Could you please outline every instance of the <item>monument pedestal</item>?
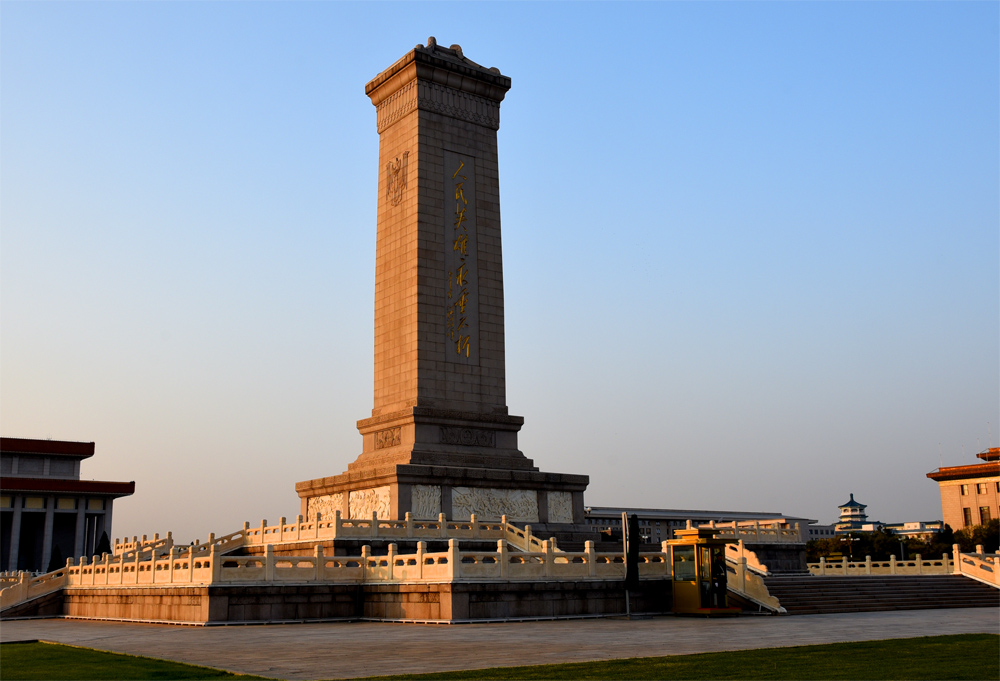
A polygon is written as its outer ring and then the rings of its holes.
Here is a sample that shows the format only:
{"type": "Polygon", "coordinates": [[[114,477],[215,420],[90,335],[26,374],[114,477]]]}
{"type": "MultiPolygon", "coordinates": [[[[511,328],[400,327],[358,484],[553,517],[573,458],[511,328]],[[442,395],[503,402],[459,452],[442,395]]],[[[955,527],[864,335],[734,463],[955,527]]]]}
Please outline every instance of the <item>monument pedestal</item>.
{"type": "Polygon", "coordinates": [[[441,512],[450,520],[509,518],[512,522],[568,526],[583,524],[587,476],[540,472],[516,447],[523,418],[507,414],[505,384],[503,285],[497,147],[500,105],[511,83],[497,68],[485,68],[465,57],[459,45],[443,48],[432,38],[416,47],[365,86],[375,108],[380,144],[375,293],[374,405],[371,418],[357,422],[364,441],[363,452],[343,474],[297,483],[303,515],[340,511],[343,517],[401,519],[409,512],[414,518],[436,519],[441,512]]]}
{"type": "Polygon", "coordinates": [[[297,483],[296,490],[302,500],[302,514],[312,518],[317,513],[327,515],[339,510],[345,518],[369,518],[374,511],[380,518],[402,519],[408,511],[417,519],[436,519],[440,513],[453,520],[467,520],[474,514],[481,519],[498,519],[505,514],[511,521],[539,525],[584,523],[584,492],[589,481],[588,476],[542,472],[517,449],[516,437],[524,418],[501,414],[474,414],[415,407],[357,422],[364,439],[364,452],[343,474],[297,483]]]}

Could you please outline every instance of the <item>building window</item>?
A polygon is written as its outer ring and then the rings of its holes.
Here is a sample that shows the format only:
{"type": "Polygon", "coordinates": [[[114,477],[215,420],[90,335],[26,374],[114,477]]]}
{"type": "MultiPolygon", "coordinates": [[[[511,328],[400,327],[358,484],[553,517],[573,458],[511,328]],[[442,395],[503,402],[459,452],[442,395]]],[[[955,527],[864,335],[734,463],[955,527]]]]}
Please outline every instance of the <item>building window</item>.
{"type": "Polygon", "coordinates": [[[0,496],[0,508],[12,508],[12,497],[8,496],[0,496]]]}
{"type": "Polygon", "coordinates": [[[964,526],[967,527],[972,525],[972,516],[970,508],[963,508],[963,514],[964,526]]]}
{"type": "Polygon", "coordinates": [[[980,524],[987,524],[990,520],[990,508],[987,506],[982,506],[979,508],[980,520],[980,524]]]}
{"type": "Polygon", "coordinates": [[[103,499],[99,498],[89,498],[87,505],[87,510],[104,510],[104,503],[103,499]]]}
{"type": "Polygon", "coordinates": [[[988,488],[986,483],[977,483],[977,493],[980,494],[986,494],[988,488]]]}
{"type": "Polygon", "coordinates": [[[967,484],[962,484],[961,487],[961,495],[964,496],[968,496],[969,494],[969,485],[967,484]]]}
{"type": "Polygon", "coordinates": [[[57,504],[56,508],[60,510],[76,510],[76,498],[60,498],[57,500],[57,504]]]}

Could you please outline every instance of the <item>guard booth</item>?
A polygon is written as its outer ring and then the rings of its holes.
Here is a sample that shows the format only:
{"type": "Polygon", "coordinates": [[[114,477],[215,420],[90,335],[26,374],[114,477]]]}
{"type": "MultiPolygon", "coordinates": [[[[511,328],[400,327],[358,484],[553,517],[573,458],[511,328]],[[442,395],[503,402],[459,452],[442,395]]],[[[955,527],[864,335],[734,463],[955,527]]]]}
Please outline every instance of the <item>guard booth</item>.
{"type": "Polygon", "coordinates": [[[676,538],[667,542],[671,550],[673,611],[678,614],[694,614],[712,616],[737,615],[741,608],[728,606],[727,585],[728,574],[725,558],[725,545],[733,541],[715,537],[715,529],[705,527],[674,531],[676,538]]]}

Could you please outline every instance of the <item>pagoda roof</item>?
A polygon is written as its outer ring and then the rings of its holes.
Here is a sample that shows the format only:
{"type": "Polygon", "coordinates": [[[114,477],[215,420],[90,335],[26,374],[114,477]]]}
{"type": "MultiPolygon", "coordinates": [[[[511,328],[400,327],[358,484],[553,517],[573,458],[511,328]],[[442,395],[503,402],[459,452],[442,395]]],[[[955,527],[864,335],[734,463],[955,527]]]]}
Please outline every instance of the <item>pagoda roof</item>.
{"type": "Polygon", "coordinates": [[[850,500],[844,504],[841,505],[837,508],[847,508],[851,507],[862,508],[866,508],[866,505],[855,501],[854,497],[852,492],[850,495],[850,500]]]}

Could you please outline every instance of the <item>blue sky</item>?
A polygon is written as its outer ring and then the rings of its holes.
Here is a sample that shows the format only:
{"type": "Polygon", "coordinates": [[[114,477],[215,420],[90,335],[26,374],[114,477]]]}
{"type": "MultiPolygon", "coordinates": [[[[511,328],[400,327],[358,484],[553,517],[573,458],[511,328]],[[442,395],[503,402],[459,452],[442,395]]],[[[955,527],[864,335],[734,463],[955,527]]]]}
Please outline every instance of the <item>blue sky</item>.
{"type": "Polygon", "coordinates": [[[526,419],[520,448],[544,470],[590,474],[587,504],[785,512],[830,522],[851,491],[882,521],[940,519],[936,486],[923,475],[938,466],[973,462],[976,450],[1000,442],[998,239],[1000,14],[997,3],[6,3],[0,4],[0,430],[7,436],[94,440],[98,451],[84,477],[136,480],[137,494],[116,507],[115,535],[172,531],[186,539],[298,512],[294,481],[339,473],[362,451],[354,421],[370,415],[377,144],[375,113],[362,87],[429,34],[512,78],[499,133],[506,297],[508,406],[526,419]]]}

